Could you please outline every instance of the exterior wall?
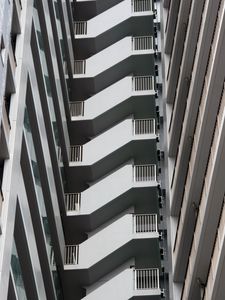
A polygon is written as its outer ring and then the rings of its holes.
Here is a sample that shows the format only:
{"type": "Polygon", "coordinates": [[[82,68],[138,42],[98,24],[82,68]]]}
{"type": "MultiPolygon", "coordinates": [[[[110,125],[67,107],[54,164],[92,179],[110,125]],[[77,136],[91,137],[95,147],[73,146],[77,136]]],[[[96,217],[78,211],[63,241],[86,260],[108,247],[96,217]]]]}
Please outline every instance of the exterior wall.
{"type": "Polygon", "coordinates": [[[47,300],[62,299],[105,299],[110,289],[112,298],[125,299],[144,297],[159,299],[164,293],[168,295],[166,251],[166,223],[161,214],[165,214],[164,199],[165,177],[160,173],[163,167],[163,142],[158,139],[163,131],[160,117],[162,113],[160,88],[161,84],[160,37],[153,30],[160,31],[159,19],[154,12],[155,7],[160,14],[159,4],[148,1],[148,8],[140,12],[131,12],[132,1],[107,1],[97,0],[96,5],[87,6],[87,1],[78,1],[76,5],[69,1],[56,0],[40,1],[17,0],[13,1],[2,0],[0,7],[0,38],[4,37],[4,46],[1,42],[0,73],[0,160],[0,222],[0,300],[22,299],[47,300]],[[77,7],[79,17],[92,16],[90,36],[78,37],[74,34],[73,5],[77,7]],[[74,74],[74,60],[82,56],[82,47],[87,47],[87,53],[94,49],[93,55],[82,58],[87,60],[87,68],[85,76],[74,74]],[[153,44],[144,49],[134,50],[131,33],[135,36],[151,36],[153,44]],[[71,105],[81,96],[88,102],[83,116],[71,116],[71,105]],[[83,144],[83,160],[73,160],[71,146],[83,144]],[[67,201],[80,198],[80,203],[70,208],[67,201]],[[139,120],[141,126],[134,131],[134,120],[139,120]],[[139,282],[139,276],[147,279],[147,286],[139,282]],[[136,89],[135,81],[142,82],[136,89]],[[154,118],[154,126],[148,124],[154,118]],[[98,27],[104,32],[97,32],[98,27]],[[155,108],[160,105],[160,112],[155,108]],[[160,70],[158,75],[157,64],[160,70]]]}
{"type": "Polygon", "coordinates": [[[164,42],[166,55],[164,55],[165,85],[164,93],[166,100],[165,107],[167,122],[168,179],[168,191],[170,199],[168,214],[171,216],[168,229],[171,233],[171,253],[170,257],[172,266],[171,283],[174,299],[213,299],[221,293],[221,282],[223,273],[213,281],[211,273],[213,269],[218,276],[220,266],[215,263],[217,257],[222,265],[224,250],[215,246],[218,239],[217,231],[222,223],[222,218],[224,195],[223,184],[220,180],[219,165],[223,165],[223,151],[220,147],[223,143],[223,117],[224,109],[223,105],[224,83],[225,75],[223,71],[224,62],[222,53],[224,45],[223,33],[224,27],[224,1],[190,1],[189,9],[184,9],[188,1],[181,1],[178,11],[172,4],[176,1],[171,1],[170,6],[164,5],[164,12],[165,24],[174,24],[164,29],[165,37],[164,42]],[[172,51],[168,51],[167,39],[173,35],[174,39],[172,51]],[[180,20],[184,22],[185,13],[189,15],[184,32],[180,20]],[[178,44],[180,53],[176,55],[176,62],[173,58],[178,44]]]}
{"type": "MultiPolygon", "coordinates": [[[[43,53],[38,52],[37,34],[35,30],[35,9],[32,1],[4,1],[1,5],[1,36],[4,35],[5,55],[7,61],[10,42],[10,32],[14,34],[17,19],[14,14],[18,17],[20,29],[16,38],[15,53],[16,67],[13,79],[15,83],[15,91],[11,87],[8,73],[10,64],[1,64],[1,88],[1,102],[6,94],[11,91],[9,116],[10,128],[8,144],[9,152],[9,157],[1,157],[4,167],[3,177],[1,181],[1,188],[4,200],[2,204],[1,221],[2,232],[0,238],[0,299],[10,299],[17,294],[18,299],[56,299],[60,299],[60,295],[56,285],[56,269],[52,267],[50,257],[53,253],[46,238],[46,225],[43,208],[40,199],[42,193],[47,215],[51,237],[51,245],[54,249],[55,259],[58,263],[58,270],[63,268],[64,245],[65,245],[60,209],[64,200],[63,186],[58,161],[57,146],[62,145],[62,152],[67,153],[69,139],[59,75],[52,77],[50,84],[57,87],[57,94],[53,93],[55,107],[50,106],[50,110],[43,115],[43,98],[47,104],[48,98],[46,86],[43,90],[43,73],[51,70],[50,65],[54,65],[54,75],[58,74],[57,59],[62,58],[56,56],[52,33],[49,33],[51,44],[51,51],[50,62],[48,53],[49,45],[44,44],[45,54],[48,59],[48,66],[40,62],[41,68],[37,68],[37,61],[43,53]],[[55,121],[63,134],[55,140],[53,131],[54,129],[50,119],[51,110],[57,110],[57,100],[60,105],[60,114],[55,121]],[[33,138],[28,141],[24,123],[27,119],[26,114],[29,114],[30,128],[33,138]],[[38,173],[34,173],[34,165],[35,159],[37,163],[38,173]],[[40,176],[41,186],[37,186],[38,175],[40,176]],[[56,179],[57,177],[61,186],[56,188],[56,179]],[[11,279],[8,294],[8,285],[11,272],[11,279]],[[57,165],[51,166],[55,159],[57,165]],[[13,253],[12,246],[17,249],[13,253]],[[23,291],[25,289],[26,297],[23,291]],[[14,289],[15,293],[10,289],[14,289]]],[[[45,19],[50,22],[48,3],[45,2],[45,19]]],[[[52,24],[48,22],[48,30],[52,32],[52,24]]],[[[44,23],[42,23],[42,32],[44,32],[44,23]]],[[[41,11],[41,7],[37,8],[41,11]]]]}

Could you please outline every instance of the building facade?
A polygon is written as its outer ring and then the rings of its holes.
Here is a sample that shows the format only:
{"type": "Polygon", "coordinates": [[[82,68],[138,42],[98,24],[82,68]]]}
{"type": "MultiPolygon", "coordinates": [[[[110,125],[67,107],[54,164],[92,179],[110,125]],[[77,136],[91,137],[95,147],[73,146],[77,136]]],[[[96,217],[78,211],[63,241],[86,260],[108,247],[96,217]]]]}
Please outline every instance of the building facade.
{"type": "Polygon", "coordinates": [[[71,1],[53,0],[40,1],[14,0],[1,0],[0,7],[0,192],[0,227],[0,299],[5,300],[104,299],[153,299],[169,298],[167,279],[168,268],[167,259],[167,237],[165,213],[165,188],[163,138],[160,18],[160,3],[149,0],[84,0],[71,1]]]}
{"type": "Polygon", "coordinates": [[[225,102],[224,89],[225,70],[224,65],[224,40],[225,2],[218,0],[193,1],[185,0],[164,0],[162,4],[163,8],[162,20],[163,24],[163,43],[165,117],[167,126],[164,137],[167,141],[168,170],[169,176],[167,184],[168,190],[168,210],[170,214],[168,221],[168,230],[171,267],[170,279],[171,295],[172,299],[211,299],[224,299],[224,216],[225,212],[224,205],[224,106],[225,102]]]}

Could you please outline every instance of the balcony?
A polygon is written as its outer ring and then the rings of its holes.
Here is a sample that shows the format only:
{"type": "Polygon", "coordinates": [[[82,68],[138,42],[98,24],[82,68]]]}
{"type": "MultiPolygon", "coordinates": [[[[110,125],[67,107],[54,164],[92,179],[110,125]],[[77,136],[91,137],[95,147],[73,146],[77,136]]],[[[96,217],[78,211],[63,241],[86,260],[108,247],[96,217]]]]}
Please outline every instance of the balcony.
{"type": "Polygon", "coordinates": [[[161,292],[159,281],[159,269],[155,268],[137,269],[139,268],[129,268],[132,262],[128,262],[113,272],[106,278],[100,282],[100,284],[91,286],[86,288],[86,296],[82,299],[86,300],[90,300],[101,299],[102,297],[106,298],[110,294],[112,299],[121,300],[130,299],[134,297],[153,296],[159,296],[160,298],[161,292]]]}
{"type": "MultiPolygon", "coordinates": [[[[108,52],[110,52],[110,48],[113,47],[120,47],[120,46],[124,41],[128,40],[128,48],[129,46],[128,53],[129,53],[130,48],[134,54],[154,54],[154,46],[153,37],[151,36],[138,36],[136,37],[130,37],[132,38],[127,37],[114,44],[109,47],[108,48],[108,52]],[[131,40],[131,44],[130,42],[129,40],[131,40]]],[[[90,77],[95,76],[98,74],[94,75],[88,74],[88,73],[86,65],[90,66],[89,69],[92,67],[92,60],[98,59],[98,53],[94,56],[90,58],[86,60],[75,60],[73,69],[74,71],[74,77],[76,77],[76,75],[82,75],[86,74],[90,77]]],[[[80,28],[81,25],[79,25],[80,30],[85,30],[84,26],[80,28]]],[[[101,50],[105,52],[107,51],[101,50]]],[[[80,21],[79,24],[81,23],[80,21]]],[[[107,57],[106,60],[107,62],[107,57]]]]}
{"type": "Polygon", "coordinates": [[[117,150],[133,140],[148,139],[156,140],[155,123],[155,119],[139,119],[133,120],[132,118],[128,118],[116,125],[110,129],[97,136],[87,143],[83,145],[75,145],[70,147],[70,166],[91,165],[95,164],[98,161],[109,155],[113,152],[117,150]],[[108,141],[112,142],[107,146],[108,141]],[[102,148],[101,145],[106,145],[102,148]]]}
{"type": "MultiPolygon", "coordinates": [[[[144,255],[146,251],[152,247],[157,249],[159,235],[158,231],[157,218],[156,214],[143,215],[129,214],[125,213],[125,214],[112,220],[98,228],[93,233],[89,234],[88,239],[78,245],[67,245],[65,248],[65,253],[64,270],[70,274],[70,281],[77,282],[77,284],[86,285],[91,284],[117,267],[132,256],[139,255],[144,255]],[[98,251],[90,251],[90,249],[95,249],[98,244],[98,251]],[[100,246],[103,240],[104,242],[104,247],[100,246]]],[[[153,282],[147,281],[145,286],[140,277],[144,276],[144,272],[136,272],[135,276],[137,277],[135,288],[136,294],[140,294],[140,290],[148,290],[153,286],[153,282]]],[[[145,273],[146,279],[150,274],[145,273]]]]}
{"type": "Polygon", "coordinates": [[[127,36],[97,53],[85,59],[75,59],[73,66],[73,78],[76,79],[73,84],[73,93],[78,98],[73,100],[81,100],[90,97],[90,94],[95,94],[106,88],[117,81],[131,73],[148,74],[149,70],[154,68],[154,55],[153,40],[152,36],[137,36],[135,37],[127,36]],[[150,56],[148,60],[146,60],[146,56],[150,56]]]}
{"type": "Polygon", "coordinates": [[[154,54],[153,40],[153,36],[141,36],[137,37],[126,37],[105,49],[85,60],[74,60],[74,78],[87,77],[94,77],[109,68],[132,55],[150,54],[154,54]],[[101,59],[101,64],[98,63],[100,57],[101,59]]]}
{"type": "Polygon", "coordinates": [[[117,26],[128,19],[132,17],[133,14],[138,14],[140,17],[144,14],[153,15],[152,0],[125,0],[112,7],[87,21],[74,21],[74,31],[76,38],[85,38],[83,37],[79,37],[84,35],[88,38],[92,37],[96,37],[113,28],[117,26]],[[99,24],[104,25],[99,27],[99,24]],[[117,18],[114,18],[116,14],[117,18]]]}
{"type": "MultiPolygon", "coordinates": [[[[128,207],[135,205],[137,208],[143,204],[151,210],[154,211],[154,201],[157,201],[157,187],[158,185],[156,171],[156,165],[140,165],[136,166],[131,163],[127,163],[111,173],[96,182],[92,183],[89,188],[79,193],[65,193],[65,203],[67,210],[67,217],[65,220],[65,228],[76,228],[77,230],[90,231],[99,226],[111,218],[120,213],[128,207]],[[118,182],[123,183],[118,186],[118,182]],[[103,191],[107,191],[107,193],[103,193],[103,191]]],[[[75,188],[72,185],[71,188],[75,188]]]]}
{"type": "Polygon", "coordinates": [[[70,166],[75,165],[72,163],[83,162],[82,166],[90,164],[91,165],[95,163],[99,160],[108,155],[112,152],[123,146],[124,142],[127,143],[133,139],[156,139],[155,123],[155,119],[137,119],[135,120],[129,119],[123,121],[111,129],[101,135],[94,138],[91,141],[84,145],[75,145],[70,147],[69,155],[70,159],[70,166]],[[115,150],[112,146],[104,155],[104,151],[106,151],[105,146],[99,158],[96,157],[92,162],[89,158],[91,154],[88,153],[90,147],[90,152],[94,151],[96,146],[99,149],[101,142],[107,142],[111,137],[113,142],[114,133],[116,138],[113,144],[114,144],[115,150]],[[123,143],[117,146],[116,144],[117,140],[119,143],[119,136],[120,138],[119,132],[127,133],[128,141],[120,141],[123,143]],[[83,153],[87,156],[85,158],[83,153]],[[127,128],[127,132],[125,131],[127,128]]]}
{"type": "Polygon", "coordinates": [[[131,33],[135,35],[142,33],[146,34],[152,32],[151,27],[151,22],[149,22],[149,18],[153,19],[153,13],[152,0],[124,0],[98,15],[86,21],[74,21],[75,44],[83,55],[88,56],[92,53],[96,53],[131,33]]]}
{"type": "Polygon", "coordinates": [[[124,119],[128,114],[137,113],[140,115],[146,116],[146,111],[148,111],[150,116],[154,116],[155,106],[154,98],[155,92],[154,77],[150,75],[146,76],[128,76],[122,79],[98,93],[84,101],[76,101],[70,103],[71,123],[70,125],[72,129],[71,138],[79,136],[82,131],[82,136],[95,136],[110,126],[118,120],[124,119]]]}
{"type": "MultiPolygon", "coordinates": [[[[157,215],[155,214],[134,214],[132,217],[132,222],[133,234],[135,238],[140,238],[144,237],[144,234],[146,234],[148,238],[157,238],[159,237],[158,232],[157,215]]],[[[66,245],[65,249],[64,258],[64,265],[67,266],[72,266],[77,265],[80,263],[79,258],[79,254],[80,248],[83,248],[82,244],[80,245],[66,245]]],[[[140,282],[138,286],[137,284],[137,289],[139,289],[141,285],[141,283],[140,282]]],[[[130,214],[129,217],[130,219],[130,214]]]]}
{"type": "Polygon", "coordinates": [[[70,158],[68,174],[70,173],[70,176],[76,176],[83,180],[92,181],[103,176],[129,159],[131,157],[135,158],[148,157],[151,153],[153,158],[156,147],[156,140],[157,136],[155,130],[155,119],[140,119],[134,120],[131,116],[113,127],[95,137],[85,144],[83,145],[72,145],[70,148],[70,158]]]}

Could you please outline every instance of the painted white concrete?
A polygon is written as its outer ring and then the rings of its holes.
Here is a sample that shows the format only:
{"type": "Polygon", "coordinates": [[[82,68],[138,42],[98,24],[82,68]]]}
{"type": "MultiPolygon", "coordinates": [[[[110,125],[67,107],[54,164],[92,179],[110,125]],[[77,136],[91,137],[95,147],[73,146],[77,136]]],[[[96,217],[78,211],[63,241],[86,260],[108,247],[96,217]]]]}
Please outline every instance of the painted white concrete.
{"type": "Polygon", "coordinates": [[[125,37],[119,41],[94,55],[86,59],[86,73],[84,74],[74,74],[73,77],[76,78],[94,77],[106,70],[112,67],[133,55],[138,55],[153,54],[155,50],[149,50],[133,51],[132,48],[132,37],[125,37]]]}
{"type": "Polygon", "coordinates": [[[90,287],[87,288],[87,295],[82,299],[89,300],[98,300],[104,298],[110,300],[123,300],[132,298],[134,296],[145,296],[160,295],[161,292],[160,289],[156,289],[136,290],[134,288],[134,269],[129,267],[135,264],[134,262],[130,261],[125,264],[111,273],[109,278],[105,278],[99,282],[97,287],[93,284],[94,288],[90,287]]]}
{"type": "MultiPolygon", "coordinates": [[[[132,76],[127,76],[93,96],[84,101],[84,116],[71,117],[71,121],[89,120],[93,119],[128,99],[133,96],[155,95],[155,90],[135,91],[132,88],[132,76]]],[[[141,102],[141,97],[140,100],[141,102]]]]}
{"type": "Polygon", "coordinates": [[[88,269],[97,263],[129,242],[133,239],[146,238],[158,238],[158,232],[138,233],[134,233],[133,228],[133,214],[126,214],[101,230],[96,232],[95,234],[91,236],[85,241],[79,245],[79,256],[77,265],[65,265],[64,268],[67,269],[88,269]],[[104,241],[104,246],[101,246],[103,241],[104,241]]]}
{"type": "Polygon", "coordinates": [[[100,208],[107,204],[128,191],[133,188],[152,187],[156,187],[159,183],[156,181],[151,181],[135,182],[133,179],[133,162],[129,162],[108,175],[92,184],[89,188],[81,193],[81,203],[79,211],[68,211],[66,215],[71,216],[81,214],[90,214],[96,211],[100,208]],[[120,182],[120,185],[117,183],[120,182]]]}
{"type": "Polygon", "coordinates": [[[148,187],[152,186],[153,187],[158,185],[158,182],[156,181],[134,182],[133,177],[133,166],[132,162],[129,162],[105,177],[91,185],[88,189],[81,193],[81,204],[79,212],[75,211],[71,211],[67,212],[67,215],[70,216],[83,214],[85,215],[90,214],[96,211],[100,208],[109,203],[121,195],[125,193],[134,187],[148,187]],[[120,184],[117,183],[120,182],[120,184]]]}
{"type": "MultiPolygon", "coordinates": [[[[87,21],[87,35],[76,35],[76,38],[92,38],[96,37],[110,29],[130,18],[134,15],[136,16],[151,15],[154,13],[152,11],[146,12],[132,13],[132,11],[131,0],[125,0],[120,3],[107,10],[93,18],[87,21]]],[[[85,0],[79,0],[79,2],[83,2],[85,0]]]]}
{"type": "Polygon", "coordinates": [[[120,300],[129,299],[133,296],[134,288],[133,269],[126,268],[118,274],[114,276],[111,280],[108,281],[103,283],[100,287],[96,289],[85,297],[82,299],[87,300],[93,300],[102,299],[103,294],[109,300],[120,300]]]}
{"type": "Polygon", "coordinates": [[[77,166],[92,165],[105,157],[110,154],[124,146],[133,140],[139,140],[156,139],[156,134],[150,134],[134,135],[133,130],[133,118],[129,117],[121,122],[110,129],[97,136],[87,143],[83,145],[83,162],[70,162],[70,166],[77,166]]]}

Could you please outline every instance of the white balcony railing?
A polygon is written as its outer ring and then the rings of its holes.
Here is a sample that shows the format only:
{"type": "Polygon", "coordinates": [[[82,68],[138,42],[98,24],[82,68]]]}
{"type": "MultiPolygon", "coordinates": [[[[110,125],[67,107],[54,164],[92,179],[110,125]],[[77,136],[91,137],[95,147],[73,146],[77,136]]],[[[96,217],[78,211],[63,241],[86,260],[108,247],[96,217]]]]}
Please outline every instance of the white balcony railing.
{"type": "Polygon", "coordinates": [[[75,146],[71,146],[70,149],[70,162],[81,162],[83,159],[83,146],[81,145],[73,145],[75,146]]]}
{"type": "Polygon", "coordinates": [[[87,21],[78,21],[74,22],[74,33],[77,35],[87,35],[87,21]]]}
{"type": "Polygon", "coordinates": [[[137,182],[154,181],[156,181],[156,165],[150,164],[148,165],[135,165],[134,168],[134,181],[137,182]]]}
{"type": "Polygon", "coordinates": [[[154,88],[154,77],[152,76],[136,76],[132,78],[133,80],[133,90],[136,91],[140,91],[153,90],[154,88]]]}
{"type": "Polygon", "coordinates": [[[79,249],[79,245],[67,245],[65,246],[64,261],[65,265],[74,265],[78,264],[79,249]]]}
{"type": "Polygon", "coordinates": [[[137,37],[133,37],[132,40],[132,50],[152,50],[154,49],[153,38],[152,36],[141,36],[137,37]]]}
{"type": "Polygon", "coordinates": [[[152,11],[152,0],[132,0],[132,12],[141,12],[152,11]]]}
{"type": "Polygon", "coordinates": [[[85,74],[86,72],[86,60],[75,60],[74,63],[74,74],[85,74]]]}
{"type": "Polygon", "coordinates": [[[70,102],[70,105],[69,103],[71,117],[82,116],[84,116],[84,101],[78,101],[74,102],[70,102]]]}
{"type": "Polygon", "coordinates": [[[80,210],[81,202],[81,193],[66,193],[65,196],[66,210],[69,211],[78,211],[80,210]]]}
{"type": "Polygon", "coordinates": [[[149,134],[155,134],[155,119],[136,119],[135,121],[134,119],[133,125],[134,131],[134,135],[149,134]]]}
{"type": "Polygon", "coordinates": [[[159,269],[153,268],[155,269],[135,269],[134,272],[134,289],[137,290],[141,290],[158,289],[160,288],[159,283],[159,269]]]}
{"type": "Polygon", "coordinates": [[[156,232],[158,231],[157,224],[157,214],[137,214],[133,216],[134,224],[134,232],[137,233],[143,233],[156,232]]]}

